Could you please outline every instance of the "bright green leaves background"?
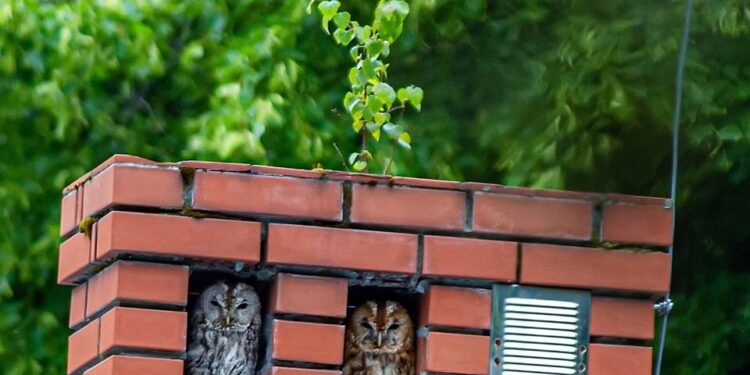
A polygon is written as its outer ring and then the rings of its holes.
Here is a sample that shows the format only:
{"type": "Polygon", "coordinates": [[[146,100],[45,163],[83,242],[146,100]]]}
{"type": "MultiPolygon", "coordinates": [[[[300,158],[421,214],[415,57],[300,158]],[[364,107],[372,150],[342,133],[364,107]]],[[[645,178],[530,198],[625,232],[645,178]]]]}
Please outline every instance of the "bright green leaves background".
{"type": "MultiPolygon", "coordinates": [[[[388,84],[397,93],[393,105],[424,106],[421,113],[371,115],[374,123],[382,122],[380,137],[368,150],[380,160],[389,157],[393,138],[411,145],[412,152],[398,152],[391,170],[398,175],[495,182],[526,186],[667,196],[674,75],[685,1],[411,0],[406,18],[395,43],[373,43],[352,50],[373,31],[363,26],[345,49],[321,29],[321,14],[307,15],[305,2],[248,0],[70,1],[0,0],[0,368],[3,375],[64,373],[68,290],[55,286],[60,189],[114,152],[132,153],[157,160],[206,159],[310,168],[320,161],[327,168],[343,168],[333,144],[338,144],[345,158],[361,150],[361,141],[352,130],[351,107],[365,115],[365,103],[343,100],[353,82],[367,82],[381,66],[370,66],[348,78],[353,59],[364,55],[388,58],[388,84]],[[425,90],[407,89],[412,84],[425,90]]],[[[750,0],[697,0],[686,73],[674,285],[677,306],[671,319],[664,374],[746,374],[750,344],[750,298],[748,291],[750,231],[750,0]]],[[[367,0],[344,1],[334,16],[344,10],[363,25],[372,23],[377,2],[367,0]]],[[[402,17],[396,2],[379,16],[380,26],[402,17]]],[[[341,15],[327,23],[331,33],[347,22],[341,15]]],[[[376,100],[389,101],[391,90],[383,89],[376,100]]]]}

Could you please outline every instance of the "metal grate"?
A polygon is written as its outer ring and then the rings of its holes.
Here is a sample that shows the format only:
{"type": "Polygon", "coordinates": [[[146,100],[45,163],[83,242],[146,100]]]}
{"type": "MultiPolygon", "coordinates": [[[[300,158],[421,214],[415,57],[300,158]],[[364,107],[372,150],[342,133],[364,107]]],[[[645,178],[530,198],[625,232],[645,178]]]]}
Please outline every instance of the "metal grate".
{"type": "Polygon", "coordinates": [[[588,327],[591,296],[589,292],[528,287],[513,285],[496,285],[493,290],[493,315],[491,359],[491,370],[493,375],[566,375],[585,374],[587,370],[588,327]]]}

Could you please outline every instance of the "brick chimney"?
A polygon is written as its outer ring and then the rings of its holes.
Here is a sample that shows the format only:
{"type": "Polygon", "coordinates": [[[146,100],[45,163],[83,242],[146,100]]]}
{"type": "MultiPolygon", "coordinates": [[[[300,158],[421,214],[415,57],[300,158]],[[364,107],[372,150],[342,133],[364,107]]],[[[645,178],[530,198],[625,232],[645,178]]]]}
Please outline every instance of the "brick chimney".
{"type": "Polygon", "coordinates": [[[237,277],[254,284],[262,298],[265,336],[257,370],[276,375],[337,375],[341,373],[346,317],[354,305],[371,295],[398,297],[409,309],[417,324],[417,365],[419,373],[483,374],[570,367],[575,374],[606,375],[650,375],[654,334],[654,301],[669,291],[671,262],[664,249],[671,244],[671,206],[666,199],[516,188],[480,183],[466,183],[330,171],[313,171],[240,164],[191,161],[159,163],[133,156],[115,155],[66,188],[63,192],[58,282],[75,286],[71,296],[68,374],[102,375],[147,374],[182,375],[188,336],[188,314],[198,286],[213,277],[237,277]],[[561,354],[541,348],[531,360],[522,327],[548,327],[530,333],[540,343],[568,329],[575,333],[574,353],[561,354]],[[543,314],[526,314],[535,308],[543,314]]]}

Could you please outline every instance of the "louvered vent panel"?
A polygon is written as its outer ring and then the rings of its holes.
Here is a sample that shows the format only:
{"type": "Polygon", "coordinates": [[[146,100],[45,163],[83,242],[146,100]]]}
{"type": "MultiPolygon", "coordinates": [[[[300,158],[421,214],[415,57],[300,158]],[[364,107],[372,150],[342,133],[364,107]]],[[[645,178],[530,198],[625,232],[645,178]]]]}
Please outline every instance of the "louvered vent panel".
{"type": "Polygon", "coordinates": [[[586,355],[588,344],[588,321],[591,295],[587,292],[504,285],[499,285],[494,288],[493,304],[492,357],[491,367],[493,375],[573,375],[586,373],[586,355]]]}

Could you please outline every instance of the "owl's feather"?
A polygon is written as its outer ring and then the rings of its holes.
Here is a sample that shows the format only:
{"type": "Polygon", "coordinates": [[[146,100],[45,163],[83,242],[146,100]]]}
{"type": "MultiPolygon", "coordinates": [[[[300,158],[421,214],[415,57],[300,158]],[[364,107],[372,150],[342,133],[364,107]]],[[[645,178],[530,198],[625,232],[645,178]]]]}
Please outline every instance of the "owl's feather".
{"type": "Polygon", "coordinates": [[[252,375],[255,371],[257,360],[258,342],[260,327],[260,306],[257,295],[250,285],[241,283],[234,285],[220,282],[206,289],[201,295],[191,320],[192,334],[187,356],[188,375],[252,375]]]}
{"type": "Polygon", "coordinates": [[[415,371],[414,338],[414,327],[407,310],[400,303],[393,301],[367,301],[355,309],[347,327],[346,342],[346,357],[342,375],[414,375],[415,371]]]}

